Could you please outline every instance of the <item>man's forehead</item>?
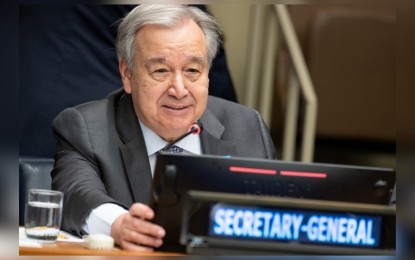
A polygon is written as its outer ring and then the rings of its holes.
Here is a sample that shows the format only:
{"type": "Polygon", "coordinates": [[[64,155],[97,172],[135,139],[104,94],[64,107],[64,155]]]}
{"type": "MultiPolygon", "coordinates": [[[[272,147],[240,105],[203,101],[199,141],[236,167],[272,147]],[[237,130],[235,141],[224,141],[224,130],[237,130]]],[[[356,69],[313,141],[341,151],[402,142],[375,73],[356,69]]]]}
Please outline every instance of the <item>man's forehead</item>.
{"type": "MultiPolygon", "coordinates": [[[[144,61],[145,65],[148,66],[155,64],[164,64],[169,62],[169,59],[166,57],[151,57],[153,58],[149,58],[144,61]]],[[[192,56],[187,56],[183,57],[186,63],[198,63],[202,64],[206,62],[206,58],[205,58],[201,56],[191,55],[192,56]]]]}

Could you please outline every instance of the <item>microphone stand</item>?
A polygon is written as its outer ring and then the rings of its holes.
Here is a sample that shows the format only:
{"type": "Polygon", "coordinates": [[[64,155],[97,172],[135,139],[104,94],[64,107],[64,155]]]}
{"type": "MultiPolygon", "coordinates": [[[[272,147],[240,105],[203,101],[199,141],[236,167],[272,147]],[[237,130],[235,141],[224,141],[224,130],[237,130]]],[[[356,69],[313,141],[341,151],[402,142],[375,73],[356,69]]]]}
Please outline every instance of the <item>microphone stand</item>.
{"type": "Polygon", "coordinates": [[[192,124],[189,130],[189,131],[182,135],[180,137],[173,141],[169,143],[164,147],[160,150],[162,151],[166,151],[172,146],[184,138],[193,133],[194,134],[199,134],[201,133],[203,128],[202,129],[202,124],[198,122],[192,124]]]}

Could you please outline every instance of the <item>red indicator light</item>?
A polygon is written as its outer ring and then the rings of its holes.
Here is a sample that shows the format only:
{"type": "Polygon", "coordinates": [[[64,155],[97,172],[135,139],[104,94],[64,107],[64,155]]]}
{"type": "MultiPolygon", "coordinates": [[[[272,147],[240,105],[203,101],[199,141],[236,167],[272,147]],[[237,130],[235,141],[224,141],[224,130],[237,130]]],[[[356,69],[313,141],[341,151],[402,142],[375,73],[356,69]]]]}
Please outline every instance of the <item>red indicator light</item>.
{"type": "Polygon", "coordinates": [[[277,174],[277,170],[267,169],[254,168],[242,167],[230,166],[229,169],[232,172],[252,173],[255,174],[268,174],[273,175],[277,174]]]}
{"type": "Polygon", "coordinates": [[[280,174],[286,176],[304,177],[317,178],[326,178],[328,174],[324,173],[307,172],[293,171],[281,171],[280,174]]]}

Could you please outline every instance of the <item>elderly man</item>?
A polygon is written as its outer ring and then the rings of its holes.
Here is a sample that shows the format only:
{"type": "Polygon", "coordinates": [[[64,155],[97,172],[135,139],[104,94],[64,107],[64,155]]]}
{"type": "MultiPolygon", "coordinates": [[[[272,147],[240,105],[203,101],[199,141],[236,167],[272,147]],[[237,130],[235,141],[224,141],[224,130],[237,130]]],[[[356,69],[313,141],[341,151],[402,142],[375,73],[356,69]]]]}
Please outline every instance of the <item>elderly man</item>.
{"type": "Polygon", "coordinates": [[[199,135],[189,135],[175,144],[177,149],[185,153],[225,155],[273,159],[275,155],[273,144],[268,131],[258,112],[235,103],[208,96],[209,69],[220,42],[220,27],[212,17],[197,8],[183,5],[140,5],[131,11],[118,26],[117,51],[123,88],[111,94],[104,100],[91,102],[64,110],[53,122],[53,129],[58,142],[55,158],[55,166],[52,172],[52,188],[64,192],[64,212],[62,224],[63,229],[78,235],[97,233],[104,233],[112,236],[117,244],[126,250],[151,250],[162,245],[166,230],[151,222],[155,212],[146,205],[149,201],[151,184],[157,152],[167,144],[176,140],[186,132],[193,123],[200,122],[205,130],[199,135]]]}

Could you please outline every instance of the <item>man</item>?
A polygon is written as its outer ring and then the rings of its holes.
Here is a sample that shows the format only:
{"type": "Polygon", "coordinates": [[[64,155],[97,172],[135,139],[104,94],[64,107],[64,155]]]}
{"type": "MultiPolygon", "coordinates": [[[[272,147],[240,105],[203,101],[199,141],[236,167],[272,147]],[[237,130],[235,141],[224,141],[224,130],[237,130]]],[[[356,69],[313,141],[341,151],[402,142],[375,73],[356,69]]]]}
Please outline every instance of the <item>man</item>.
{"type": "Polygon", "coordinates": [[[119,25],[117,40],[117,50],[123,89],[110,94],[107,99],[88,103],[64,110],[53,122],[53,129],[58,142],[54,169],[52,173],[52,188],[65,192],[62,228],[78,235],[90,233],[105,233],[111,235],[117,244],[127,250],[151,250],[162,245],[166,230],[150,221],[154,216],[153,210],[147,206],[157,152],[169,142],[173,142],[187,131],[193,123],[200,122],[205,130],[199,135],[190,135],[175,144],[185,153],[226,155],[274,159],[275,153],[271,138],[260,115],[255,111],[235,103],[208,96],[208,75],[210,66],[218,48],[221,28],[213,18],[197,8],[179,5],[141,5],[129,13],[119,25]]]}
{"type": "MultiPolygon", "coordinates": [[[[133,9],[135,5],[92,5],[88,4],[72,5],[58,5],[22,5],[19,9],[19,73],[20,77],[19,90],[19,155],[31,157],[52,157],[56,147],[56,141],[50,133],[50,122],[64,109],[90,100],[101,99],[120,87],[122,83],[119,74],[117,58],[114,45],[117,34],[116,22],[133,9]]],[[[237,102],[232,80],[228,71],[225,51],[221,44],[218,54],[213,60],[209,75],[209,94],[237,102]]],[[[198,7],[206,12],[205,6],[198,7]]]]}

